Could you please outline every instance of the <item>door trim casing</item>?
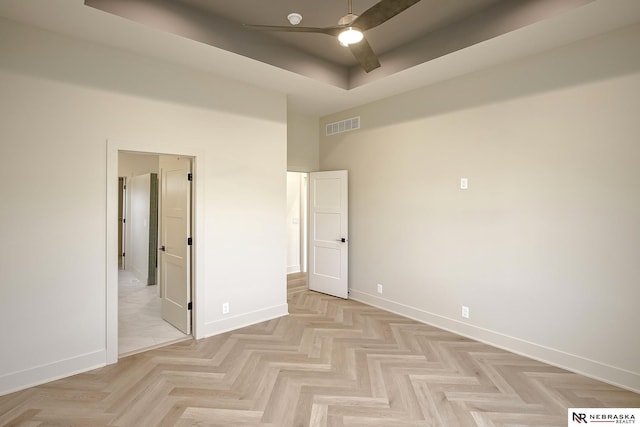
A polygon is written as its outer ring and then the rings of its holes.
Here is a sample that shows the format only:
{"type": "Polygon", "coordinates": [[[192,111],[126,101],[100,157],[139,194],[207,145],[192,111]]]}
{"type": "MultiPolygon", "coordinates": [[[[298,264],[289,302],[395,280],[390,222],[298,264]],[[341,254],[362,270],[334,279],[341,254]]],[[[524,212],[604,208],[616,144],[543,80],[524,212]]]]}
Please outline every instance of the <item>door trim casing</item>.
{"type": "Polygon", "coordinates": [[[196,339],[201,338],[199,332],[204,324],[204,310],[199,310],[200,301],[205,301],[198,295],[204,295],[204,290],[200,288],[204,281],[204,270],[198,261],[204,259],[204,226],[204,180],[198,177],[204,175],[204,152],[200,149],[195,149],[184,145],[184,141],[178,141],[170,143],[157,143],[157,141],[129,141],[109,138],[106,142],[106,234],[105,279],[106,285],[105,294],[106,298],[105,311],[105,364],[117,363],[118,359],[118,262],[117,258],[118,244],[118,151],[126,151],[150,154],[160,154],[179,155],[192,158],[192,172],[193,176],[192,193],[192,235],[193,239],[192,254],[192,299],[193,303],[192,320],[192,334],[196,339]]]}

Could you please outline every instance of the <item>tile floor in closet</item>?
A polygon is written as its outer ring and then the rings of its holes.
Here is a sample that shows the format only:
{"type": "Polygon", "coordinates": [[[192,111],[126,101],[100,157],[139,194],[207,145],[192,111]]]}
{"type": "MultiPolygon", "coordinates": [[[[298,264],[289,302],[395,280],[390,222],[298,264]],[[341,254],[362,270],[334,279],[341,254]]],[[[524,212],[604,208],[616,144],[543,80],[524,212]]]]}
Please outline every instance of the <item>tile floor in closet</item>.
{"type": "Polygon", "coordinates": [[[119,314],[118,331],[118,352],[120,356],[131,354],[145,349],[152,348],[189,337],[161,318],[161,300],[158,295],[158,290],[156,285],[149,286],[142,282],[131,272],[119,269],[118,310],[119,314]]]}

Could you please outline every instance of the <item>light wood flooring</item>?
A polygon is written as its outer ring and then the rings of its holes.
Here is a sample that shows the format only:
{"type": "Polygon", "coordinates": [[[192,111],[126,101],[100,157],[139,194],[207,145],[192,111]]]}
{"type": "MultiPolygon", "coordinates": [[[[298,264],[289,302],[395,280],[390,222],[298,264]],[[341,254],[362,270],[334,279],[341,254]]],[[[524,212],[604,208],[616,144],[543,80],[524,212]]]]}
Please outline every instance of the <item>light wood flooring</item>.
{"type": "Polygon", "coordinates": [[[125,426],[465,426],[566,426],[568,407],[640,407],[640,395],[618,388],[350,300],[344,300],[305,290],[304,277],[292,276],[289,297],[290,315],[198,341],[189,340],[123,358],[117,364],[0,397],[0,425],[33,426],[44,425],[125,426]]]}
{"type": "Polygon", "coordinates": [[[287,279],[287,286],[288,296],[290,297],[294,294],[301,292],[307,291],[308,288],[307,283],[307,273],[291,273],[293,274],[288,274],[287,279]]]}

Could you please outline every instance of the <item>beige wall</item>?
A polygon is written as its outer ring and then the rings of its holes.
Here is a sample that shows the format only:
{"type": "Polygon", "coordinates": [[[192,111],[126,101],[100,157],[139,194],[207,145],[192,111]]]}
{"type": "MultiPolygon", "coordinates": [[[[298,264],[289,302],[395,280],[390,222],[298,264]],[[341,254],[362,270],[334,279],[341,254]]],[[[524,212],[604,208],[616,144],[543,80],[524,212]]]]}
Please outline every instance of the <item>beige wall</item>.
{"type": "Polygon", "coordinates": [[[136,175],[127,181],[127,199],[126,244],[125,248],[126,256],[126,269],[134,274],[142,283],[147,284],[149,277],[149,239],[150,195],[151,174],[145,174],[143,175],[136,175]]]}
{"type": "Polygon", "coordinates": [[[0,317],[2,350],[0,354],[0,394],[105,364],[118,350],[108,347],[117,324],[117,307],[112,304],[115,295],[107,277],[117,277],[117,149],[194,155],[195,221],[194,233],[195,271],[194,327],[198,338],[286,314],[286,96],[188,69],[6,21],[0,19],[0,184],[2,229],[0,243],[0,317]],[[221,303],[230,302],[231,314],[222,315],[221,303]]]}
{"type": "Polygon", "coordinates": [[[320,168],[350,170],[350,289],[354,298],[636,390],[640,390],[640,344],[636,330],[640,322],[640,132],[640,57],[637,53],[640,25],[530,58],[323,118],[320,125],[360,114],[362,130],[320,139],[320,168]],[[461,318],[461,305],[470,306],[470,320],[461,318]],[[461,177],[469,178],[469,189],[463,192],[459,187],[461,177]],[[384,285],[384,295],[376,294],[377,283],[384,285]]]}
{"type": "Polygon", "coordinates": [[[144,154],[128,152],[120,152],[118,156],[118,173],[119,177],[127,177],[127,178],[148,173],[159,173],[159,156],[152,154],[144,154]]]}
{"type": "Polygon", "coordinates": [[[287,170],[293,172],[309,172],[319,170],[319,118],[310,116],[289,109],[287,115],[287,170]]]}
{"type": "Polygon", "coordinates": [[[148,283],[149,231],[148,224],[149,210],[150,184],[151,174],[159,174],[159,155],[145,154],[122,151],[118,153],[118,176],[126,178],[125,207],[127,211],[125,215],[126,220],[125,227],[125,243],[124,252],[126,253],[125,268],[131,271],[143,282],[148,283]]]}

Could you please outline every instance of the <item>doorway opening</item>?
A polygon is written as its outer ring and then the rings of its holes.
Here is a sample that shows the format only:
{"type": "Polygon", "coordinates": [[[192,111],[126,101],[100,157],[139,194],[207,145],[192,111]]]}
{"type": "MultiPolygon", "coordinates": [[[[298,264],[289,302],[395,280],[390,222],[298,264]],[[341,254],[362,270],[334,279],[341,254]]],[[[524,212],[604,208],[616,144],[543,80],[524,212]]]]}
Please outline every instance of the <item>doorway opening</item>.
{"type": "Polygon", "coordinates": [[[307,275],[308,209],[308,173],[294,172],[287,172],[287,276],[287,286],[289,294],[303,291],[307,289],[308,282],[307,275]]]}
{"type": "Polygon", "coordinates": [[[118,196],[118,321],[118,358],[192,337],[191,336],[192,274],[191,240],[192,236],[191,224],[192,204],[191,178],[192,158],[186,157],[133,152],[118,150],[119,191],[118,196]],[[177,158],[180,166],[176,169],[173,164],[177,158]],[[176,213],[182,216],[176,221],[176,213]]]}
{"type": "Polygon", "coordinates": [[[287,287],[289,295],[307,289],[347,299],[349,294],[348,279],[348,171],[344,170],[313,172],[307,174],[287,173],[288,228],[289,247],[287,287]],[[298,226],[302,231],[300,258],[296,258],[296,239],[298,226]],[[299,227],[297,213],[303,209],[304,224],[299,227]],[[298,209],[296,203],[298,192],[305,198],[298,209]],[[301,259],[300,270],[294,263],[297,259],[301,259]],[[300,186],[301,191],[298,190],[299,179],[303,182],[300,186]]]}

